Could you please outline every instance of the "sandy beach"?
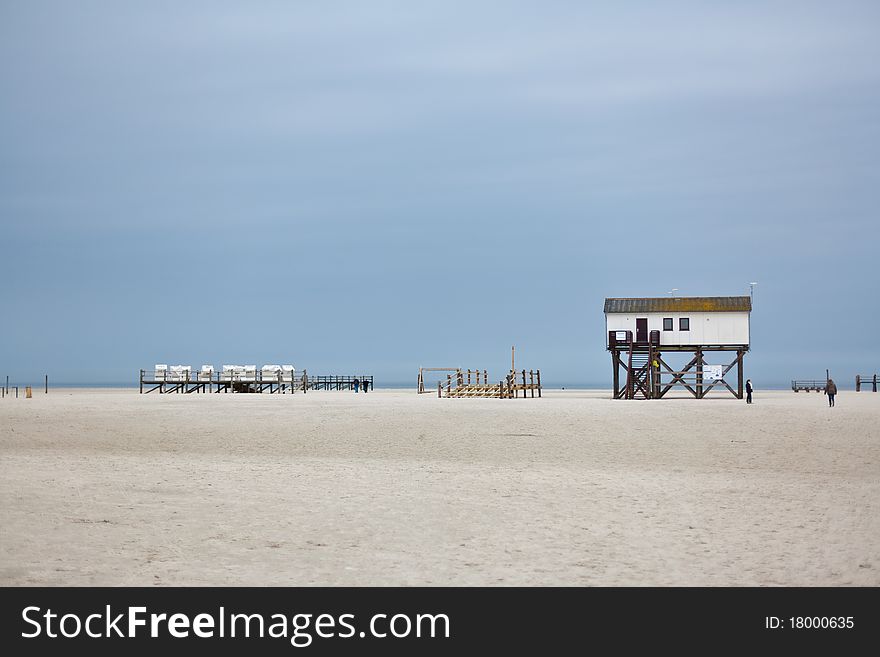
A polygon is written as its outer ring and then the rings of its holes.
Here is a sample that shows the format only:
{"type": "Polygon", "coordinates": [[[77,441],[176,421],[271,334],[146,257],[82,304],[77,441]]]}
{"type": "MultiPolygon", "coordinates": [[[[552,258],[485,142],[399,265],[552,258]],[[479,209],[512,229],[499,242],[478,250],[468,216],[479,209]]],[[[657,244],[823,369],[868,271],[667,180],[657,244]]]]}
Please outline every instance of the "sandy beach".
{"type": "Polygon", "coordinates": [[[616,402],[604,391],[547,391],[541,400],[441,399],[408,391],[373,391],[367,394],[315,392],[304,395],[139,395],[136,390],[55,389],[30,399],[0,399],[0,585],[768,585],[880,585],[880,394],[843,392],[832,410],[821,394],[757,391],[753,406],[731,398],[616,402]]]}

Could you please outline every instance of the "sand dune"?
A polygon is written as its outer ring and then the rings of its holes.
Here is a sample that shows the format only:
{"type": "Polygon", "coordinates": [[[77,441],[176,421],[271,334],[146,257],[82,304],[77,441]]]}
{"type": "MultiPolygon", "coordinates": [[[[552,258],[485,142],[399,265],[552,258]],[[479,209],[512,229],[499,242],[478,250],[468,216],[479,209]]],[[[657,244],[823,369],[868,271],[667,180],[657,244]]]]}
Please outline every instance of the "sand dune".
{"type": "Polygon", "coordinates": [[[542,400],[457,400],[382,389],[366,394],[316,392],[305,395],[138,395],[136,390],[55,390],[30,399],[0,399],[0,585],[880,585],[880,394],[843,392],[832,410],[821,395],[758,391],[752,407],[734,399],[613,401],[606,392],[548,391],[542,400]]]}

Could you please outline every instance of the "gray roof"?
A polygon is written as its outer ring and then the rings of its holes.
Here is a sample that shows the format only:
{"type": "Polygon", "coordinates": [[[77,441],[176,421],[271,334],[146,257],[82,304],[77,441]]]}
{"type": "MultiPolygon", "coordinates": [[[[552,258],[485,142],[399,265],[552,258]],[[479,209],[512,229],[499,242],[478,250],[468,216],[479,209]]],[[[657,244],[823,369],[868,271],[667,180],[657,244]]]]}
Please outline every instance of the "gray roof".
{"type": "Polygon", "coordinates": [[[705,297],[673,297],[642,298],[606,298],[604,312],[609,313],[698,312],[749,312],[751,308],[751,298],[747,296],[705,297]]]}

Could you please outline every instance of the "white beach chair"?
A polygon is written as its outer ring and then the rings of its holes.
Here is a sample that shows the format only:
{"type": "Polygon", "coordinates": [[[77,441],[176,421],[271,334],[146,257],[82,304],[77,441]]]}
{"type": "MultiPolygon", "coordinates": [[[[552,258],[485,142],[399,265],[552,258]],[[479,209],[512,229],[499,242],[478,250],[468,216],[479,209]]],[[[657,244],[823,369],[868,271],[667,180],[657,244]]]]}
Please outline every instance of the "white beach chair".
{"type": "Polygon", "coordinates": [[[277,365],[264,365],[261,369],[261,381],[267,382],[276,381],[280,381],[281,366],[277,365]]]}
{"type": "Polygon", "coordinates": [[[242,381],[249,382],[256,382],[256,365],[244,365],[243,370],[242,381]]]}
{"type": "Polygon", "coordinates": [[[189,380],[192,370],[191,366],[177,365],[172,365],[169,369],[170,375],[168,380],[172,381],[181,382],[189,380]]]}
{"type": "Polygon", "coordinates": [[[168,368],[167,364],[156,364],[154,370],[154,381],[162,381],[166,380],[168,368]]]}
{"type": "Polygon", "coordinates": [[[292,383],[295,371],[295,368],[291,365],[281,365],[281,371],[282,381],[286,383],[292,383]]]}
{"type": "Polygon", "coordinates": [[[202,366],[198,374],[198,381],[211,381],[213,376],[214,370],[213,365],[202,365],[202,366]]]}
{"type": "Polygon", "coordinates": [[[222,365],[222,371],[220,375],[220,380],[223,381],[230,382],[236,379],[236,373],[240,368],[240,366],[234,365],[222,365]]]}

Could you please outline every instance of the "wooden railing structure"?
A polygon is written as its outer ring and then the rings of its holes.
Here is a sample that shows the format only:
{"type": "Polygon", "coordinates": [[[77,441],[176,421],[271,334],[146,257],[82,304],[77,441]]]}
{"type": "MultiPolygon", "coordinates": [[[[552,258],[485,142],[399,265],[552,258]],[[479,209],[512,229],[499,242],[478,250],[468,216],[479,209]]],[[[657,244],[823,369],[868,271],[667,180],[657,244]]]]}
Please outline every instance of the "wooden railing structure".
{"type": "Polygon", "coordinates": [[[305,369],[302,374],[280,375],[265,378],[259,369],[250,376],[230,376],[221,372],[207,374],[202,372],[188,373],[178,376],[170,372],[159,372],[141,369],[140,374],[140,394],[147,394],[155,391],[161,394],[177,393],[181,394],[202,393],[257,393],[282,394],[322,390],[345,391],[354,390],[354,380],[358,379],[358,388],[365,391],[373,388],[373,375],[351,375],[340,376],[330,375],[309,376],[305,369]]]}
{"type": "MultiPolygon", "coordinates": [[[[437,368],[433,367],[429,368],[420,367],[419,369],[417,383],[417,390],[418,394],[423,394],[433,392],[427,388],[425,383],[426,381],[425,373],[432,372],[447,372],[455,374],[456,373],[461,372],[461,368],[437,368]]],[[[468,377],[470,381],[470,370],[468,370],[468,377]]]]}
{"type": "Polygon", "coordinates": [[[808,391],[824,392],[826,388],[827,380],[791,380],[791,387],[794,392],[805,391],[810,392],[808,391]]]}
{"type": "Polygon", "coordinates": [[[457,398],[498,398],[502,399],[523,398],[541,398],[542,394],[541,377],[540,370],[525,370],[515,371],[511,370],[505,378],[497,383],[489,383],[486,370],[459,370],[453,375],[448,373],[445,387],[442,381],[438,381],[437,391],[438,397],[457,398]]]}
{"type": "Polygon", "coordinates": [[[856,375],[855,384],[856,382],[856,392],[861,392],[861,385],[871,385],[873,393],[878,391],[878,377],[877,373],[872,375],[856,375]]]}

